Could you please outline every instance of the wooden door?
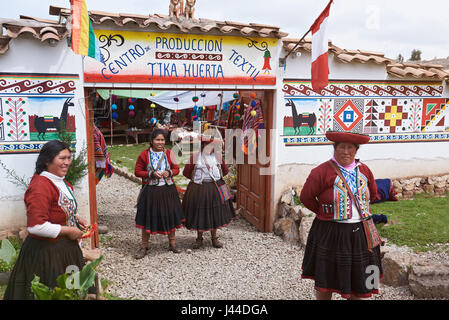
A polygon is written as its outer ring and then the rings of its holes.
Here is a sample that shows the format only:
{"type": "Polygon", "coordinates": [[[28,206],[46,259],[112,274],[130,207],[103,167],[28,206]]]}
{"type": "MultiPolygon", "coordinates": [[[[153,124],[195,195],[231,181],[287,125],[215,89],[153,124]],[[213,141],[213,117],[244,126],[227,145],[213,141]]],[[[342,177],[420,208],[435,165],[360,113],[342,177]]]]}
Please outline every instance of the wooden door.
{"type": "MultiPolygon", "coordinates": [[[[237,165],[237,205],[243,217],[256,227],[259,231],[266,232],[270,231],[270,213],[271,175],[261,175],[261,170],[271,164],[261,164],[256,157],[256,164],[248,164],[247,157],[245,157],[245,163],[237,165]]],[[[267,131],[266,138],[266,151],[268,157],[271,151],[270,146],[270,129],[272,128],[273,110],[273,91],[264,91],[261,99],[264,116],[264,124],[267,131]]],[[[250,102],[245,101],[243,102],[249,104],[250,102]]]]}

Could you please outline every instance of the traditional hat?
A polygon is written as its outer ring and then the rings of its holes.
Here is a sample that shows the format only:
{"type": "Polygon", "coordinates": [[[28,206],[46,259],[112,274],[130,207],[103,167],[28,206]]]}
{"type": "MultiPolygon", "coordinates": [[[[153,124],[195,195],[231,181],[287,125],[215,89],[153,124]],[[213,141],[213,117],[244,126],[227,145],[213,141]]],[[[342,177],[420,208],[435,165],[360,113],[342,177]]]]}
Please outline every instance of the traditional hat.
{"type": "Polygon", "coordinates": [[[201,142],[205,144],[214,143],[218,143],[218,144],[223,142],[223,140],[222,139],[207,135],[202,134],[201,137],[201,142]]]}
{"type": "Polygon", "coordinates": [[[331,141],[336,142],[344,142],[351,143],[359,145],[368,143],[370,139],[369,135],[362,134],[351,132],[341,132],[330,131],[326,132],[326,138],[331,141]]]}

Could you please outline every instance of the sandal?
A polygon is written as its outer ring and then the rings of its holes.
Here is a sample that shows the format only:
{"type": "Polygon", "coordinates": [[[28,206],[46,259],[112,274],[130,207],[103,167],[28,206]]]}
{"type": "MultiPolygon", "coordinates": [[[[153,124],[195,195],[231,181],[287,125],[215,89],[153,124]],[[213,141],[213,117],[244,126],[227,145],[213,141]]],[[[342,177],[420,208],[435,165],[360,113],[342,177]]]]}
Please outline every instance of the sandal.
{"type": "Polygon", "coordinates": [[[147,253],[147,248],[143,249],[145,248],[140,248],[135,255],[135,259],[142,259],[147,253]]]}
{"type": "Polygon", "coordinates": [[[172,251],[174,253],[179,253],[183,252],[181,250],[176,248],[174,240],[172,243],[170,240],[170,244],[169,251],[172,251]]]}
{"type": "Polygon", "coordinates": [[[212,238],[212,243],[213,247],[218,248],[222,248],[223,246],[223,244],[217,239],[219,238],[212,238]]]}
{"type": "Polygon", "coordinates": [[[201,249],[199,248],[203,247],[203,238],[197,238],[194,245],[193,244],[193,249],[201,249]]]}

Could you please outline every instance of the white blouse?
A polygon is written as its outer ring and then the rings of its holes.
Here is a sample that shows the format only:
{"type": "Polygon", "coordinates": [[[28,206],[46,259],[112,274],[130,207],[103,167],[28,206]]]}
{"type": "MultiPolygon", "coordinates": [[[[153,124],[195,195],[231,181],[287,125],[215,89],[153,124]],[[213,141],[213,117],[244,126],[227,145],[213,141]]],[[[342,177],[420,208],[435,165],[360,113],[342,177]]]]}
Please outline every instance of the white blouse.
{"type": "MultiPolygon", "coordinates": [[[[27,229],[29,233],[38,236],[50,238],[55,238],[59,235],[62,226],[58,224],[53,224],[49,222],[45,222],[45,223],[31,227],[28,227],[27,229]]],[[[40,175],[45,177],[52,181],[59,190],[64,193],[65,196],[71,200],[75,200],[67,186],[64,182],[64,177],[60,177],[44,170],[40,175]]]]}
{"type": "Polygon", "coordinates": [[[201,155],[198,158],[198,160],[195,166],[194,173],[193,182],[198,184],[202,184],[203,180],[210,181],[215,180],[213,181],[217,181],[221,179],[221,174],[219,169],[219,165],[213,153],[204,156],[210,168],[209,171],[201,155]]]}

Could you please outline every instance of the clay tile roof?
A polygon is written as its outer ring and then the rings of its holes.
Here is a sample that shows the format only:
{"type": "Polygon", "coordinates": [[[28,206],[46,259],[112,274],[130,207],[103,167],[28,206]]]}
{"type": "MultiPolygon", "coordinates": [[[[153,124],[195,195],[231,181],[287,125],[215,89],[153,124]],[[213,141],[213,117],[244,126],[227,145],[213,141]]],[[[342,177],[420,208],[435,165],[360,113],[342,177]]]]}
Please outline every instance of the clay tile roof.
{"type": "MultiPolygon", "coordinates": [[[[284,38],[287,34],[280,31],[279,27],[262,24],[252,23],[245,23],[229,21],[218,21],[206,19],[198,19],[188,20],[183,17],[178,19],[161,14],[145,15],[122,13],[114,13],[99,11],[89,11],[90,17],[94,25],[100,25],[104,23],[112,23],[118,26],[123,26],[126,24],[135,24],[141,28],[155,28],[161,30],[167,30],[173,28],[176,32],[189,33],[208,33],[212,32],[226,34],[238,34],[246,36],[284,38]]],[[[50,6],[49,14],[61,17],[66,17],[70,14],[70,10],[65,8],[50,6]]]]}
{"type": "MultiPolygon", "coordinates": [[[[385,57],[383,53],[363,50],[343,49],[336,46],[329,40],[329,52],[334,53],[334,57],[337,61],[345,63],[363,63],[372,62],[385,65],[388,74],[393,77],[403,78],[410,77],[421,79],[437,79],[449,81],[449,59],[435,59],[436,63],[428,62],[421,62],[417,63],[409,62],[399,63],[393,59],[385,57]]],[[[300,39],[288,38],[282,38],[284,51],[288,52],[293,49],[300,39]]],[[[312,47],[311,39],[305,38],[301,42],[296,48],[295,51],[299,51],[304,50],[310,52],[312,47]]]]}
{"type": "Polygon", "coordinates": [[[9,42],[10,42],[12,38],[10,37],[4,36],[0,36],[0,54],[4,54],[9,48],[9,42]]]}
{"type": "Polygon", "coordinates": [[[27,20],[31,20],[48,24],[59,24],[59,22],[55,20],[39,18],[30,16],[22,15],[20,15],[20,19],[27,20]]]}
{"type": "Polygon", "coordinates": [[[0,54],[5,53],[9,48],[9,44],[11,40],[26,34],[30,34],[35,38],[43,42],[51,39],[56,41],[60,41],[67,37],[68,32],[65,26],[49,20],[52,23],[47,23],[45,19],[40,19],[23,16],[23,19],[0,19],[0,23],[6,31],[6,35],[0,35],[0,54]]]}

